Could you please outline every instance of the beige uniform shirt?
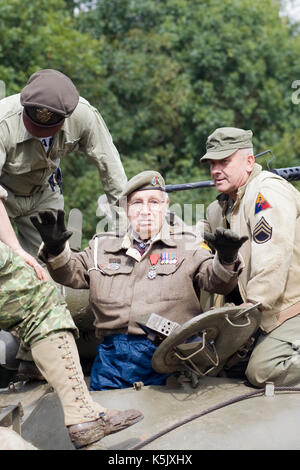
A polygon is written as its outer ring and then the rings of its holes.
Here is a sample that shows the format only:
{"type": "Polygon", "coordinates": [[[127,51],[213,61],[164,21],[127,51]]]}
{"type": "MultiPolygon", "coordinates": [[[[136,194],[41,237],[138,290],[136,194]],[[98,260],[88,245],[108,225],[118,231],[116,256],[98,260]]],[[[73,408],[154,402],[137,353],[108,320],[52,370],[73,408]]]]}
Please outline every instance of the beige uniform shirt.
{"type": "MultiPolygon", "coordinates": [[[[256,164],[246,184],[239,189],[236,200],[230,212],[227,216],[231,229],[240,236],[248,235],[249,239],[242,245],[240,252],[245,263],[245,268],[240,276],[238,284],[241,296],[244,302],[261,303],[263,312],[261,328],[268,333],[279,325],[278,314],[300,301],[300,193],[289,183],[282,178],[268,171],[263,171],[260,165],[256,164]]],[[[213,202],[207,209],[207,219],[213,232],[219,226],[226,226],[227,199],[226,195],[220,195],[218,201],[213,202]]]]}
{"type": "MultiPolygon", "coordinates": [[[[48,268],[55,281],[74,288],[90,289],[90,304],[95,316],[96,334],[100,336],[116,333],[144,334],[135,321],[141,316],[148,313],[155,313],[180,324],[184,323],[202,312],[200,301],[201,290],[226,294],[236,286],[241,262],[237,263],[238,272],[232,272],[225,269],[220,263],[217,256],[213,256],[208,250],[200,247],[200,242],[193,233],[187,233],[183,230],[174,232],[166,223],[143,256],[133,247],[129,234],[119,237],[108,233],[95,236],[87,249],[80,253],[72,253],[68,247],[59,255],[48,262],[48,268]],[[155,269],[156,276],[151,280],[148,276],[151,266],[152,254],[156,260],[155,269]]],[[[41,249],[41,259],[47,260],[41,249]]]]}
{"type": "MultiPolygon", "coordinates": [[[[89,159],[98,169],[103,188],[108,197],[109,203],[114,203],[122,191],[127,179],[117,150],[114,145],[110,134],[99,112],[84,99],[80,98],[78,105],[70,117],[66,119],[61,129],[55,134],[51,148],[47,155],[40,140],[32,136],[26,129],[23,123],[22,114],[23,108],[20,103],[20,95],[16,94],[0,100],[0,184],[15,194],[27,196],[39,191],[43,185],[48,184],[48,178],[56,170],[60,163],[60,159],[72,152],[77,150],[85,153],[89,159]]],[[[0,198],[2,193],[0,186],[0,198]]]]}

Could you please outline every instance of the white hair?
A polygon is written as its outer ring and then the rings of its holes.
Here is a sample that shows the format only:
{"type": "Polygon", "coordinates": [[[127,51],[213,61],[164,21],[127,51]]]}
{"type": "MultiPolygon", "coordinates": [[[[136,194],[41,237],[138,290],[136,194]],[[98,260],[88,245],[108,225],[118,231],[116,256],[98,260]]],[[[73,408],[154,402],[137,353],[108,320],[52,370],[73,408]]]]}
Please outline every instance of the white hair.
{"type": "Polygon", "coordinates": [[[250,148],[245,148],[239,149],[241,152],[243,156],[247,157],[251,155],[254,155],[254,152],[253,147],[248,147],[250,148]]]}
{"type": "Polygon", "coordinates": [[[165,191],[163,192],[164,196],[164,202],[168,202],[169,200],[169,196],[167,192],[165,191]]]}

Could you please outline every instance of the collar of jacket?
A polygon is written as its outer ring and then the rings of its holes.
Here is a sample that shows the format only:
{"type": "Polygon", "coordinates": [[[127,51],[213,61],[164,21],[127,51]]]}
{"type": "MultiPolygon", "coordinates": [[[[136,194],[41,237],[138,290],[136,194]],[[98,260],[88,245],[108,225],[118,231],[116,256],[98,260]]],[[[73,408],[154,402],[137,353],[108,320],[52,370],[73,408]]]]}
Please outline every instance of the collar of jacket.
{"type": "MultiPolygon", "coordinates": [[[[244,185],[239,188],[237,194],[237,198],[234,205],[238,206],[245,193],[247,185],[262,171],[262,166],[256,163],[255,163],[252,171],[248,179],[244,185]]],[[[222,193],[217,196],[217,199],[219,203],[222,208],[222,214],[224,217],[227,208],[229,197],[229,195],[222,193]]]]}
{"type": "Polygon", "coordinates": [[[16,143],[20,143],[31,139],[34,138],[27,130],[24,124],[22,115],[23,113],[23,107],[22,109],[19,113],[19,119],[17,133],[16,139],[16,143]]]}
{"type": "MultiPolygon", "coordinates": [[[[132,247],[132,240],[131,235],[129,230],[123,237],[112,240],[111,241],[109,249],[105,249],[106,252],[111,253],[116,253],[122,249],[127,250],[132,247]]],[[[168,223],[164,221],[161,231],[153,238],[152,243],[153,244],[160,240],[166,245],[172,247],[176,247],[177,245],[175,241],[171,238],[172,232],[168,223]]]]}

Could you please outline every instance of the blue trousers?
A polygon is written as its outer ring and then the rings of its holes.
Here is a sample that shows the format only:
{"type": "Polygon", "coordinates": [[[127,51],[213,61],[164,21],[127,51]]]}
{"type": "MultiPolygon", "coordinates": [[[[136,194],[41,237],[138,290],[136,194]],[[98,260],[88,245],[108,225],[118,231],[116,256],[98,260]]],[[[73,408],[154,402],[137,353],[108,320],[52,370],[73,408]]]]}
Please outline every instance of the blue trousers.
{"type": "Polygon", "coordinates": [[[104,341],[98,345],[98,351],[91,370],[90,387],[91,391],[127,388],[132,387],[134,382],[141,381],[146,385],[164,385],[169,374],[158,374],[152,367],[151,362],[153,354],[156,348],[151,341],[144,336],[120,334],[114,334],[106,337],[104,341]]]}

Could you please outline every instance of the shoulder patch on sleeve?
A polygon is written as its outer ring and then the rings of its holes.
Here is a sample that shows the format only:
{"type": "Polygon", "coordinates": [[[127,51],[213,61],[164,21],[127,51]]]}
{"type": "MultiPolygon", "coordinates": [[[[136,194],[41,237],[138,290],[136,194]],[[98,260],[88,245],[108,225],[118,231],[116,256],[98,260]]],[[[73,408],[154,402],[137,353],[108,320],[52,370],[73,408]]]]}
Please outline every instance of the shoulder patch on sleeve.
{"type": "Polygon", "coordinates": [[[207,250],[211,252],[211,250],[209,246],[204,242],[203,241],[200,245],[200,247],[207,250]]]}
{"type": "Polygon", "coordinates": [[[261,218],[255,226],[253,232],[253,238],[256,243],[260,244],[264,243],[268,241],[272,238],[272,228],[265,219],[266,218],[262,217],[261,218]]]}
{"type": "Polygon", "coordinates": [[[258,193],[258,194],[255,205],[255,214],[259,213],[259,212],[264,210],[268,208],[271,208],[271,206],[261,193],[258,193]]]}

